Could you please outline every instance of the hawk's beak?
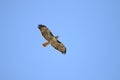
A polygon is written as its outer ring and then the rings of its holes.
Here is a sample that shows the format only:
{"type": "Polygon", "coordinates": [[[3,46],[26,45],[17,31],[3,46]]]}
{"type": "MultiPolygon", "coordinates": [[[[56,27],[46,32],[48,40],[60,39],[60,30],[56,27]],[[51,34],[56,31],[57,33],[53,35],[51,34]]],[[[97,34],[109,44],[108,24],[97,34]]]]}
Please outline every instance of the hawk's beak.
{"type": "Polygon", "coordinates": [[[55,36],[56,39],[60,38],[58,37],[60,36],[55,36]]]}

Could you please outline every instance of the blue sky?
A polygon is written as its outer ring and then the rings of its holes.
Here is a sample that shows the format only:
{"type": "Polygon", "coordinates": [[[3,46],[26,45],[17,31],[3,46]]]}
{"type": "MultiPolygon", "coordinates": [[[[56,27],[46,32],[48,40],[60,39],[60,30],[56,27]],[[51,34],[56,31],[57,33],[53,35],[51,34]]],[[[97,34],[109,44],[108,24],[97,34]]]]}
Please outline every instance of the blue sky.
{"type": "Polygon", "coordinates": [[[30,0],[0,0],[0,23],[1,27],[0,32],[1,39],[0,40],[0,80],[120,80],[120,0],[30,0]],[[67,48],[67,52],[66,55],[63,55],[49,45],[45,48],[41,45],[46,41],[42,36],[37,28],[38,24],[43,24],[47,26],[51,30],[54,35],[58,35],[60,41],[64,43],[67,48]]]}

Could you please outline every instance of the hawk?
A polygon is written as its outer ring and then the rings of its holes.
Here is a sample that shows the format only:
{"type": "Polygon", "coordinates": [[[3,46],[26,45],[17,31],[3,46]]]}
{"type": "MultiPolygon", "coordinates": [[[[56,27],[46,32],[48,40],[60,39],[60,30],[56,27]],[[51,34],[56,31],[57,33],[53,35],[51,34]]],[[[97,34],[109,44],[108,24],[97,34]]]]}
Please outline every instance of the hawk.
{"type": "Polygon", "coordinates": [[[42,44],[45,48],[48,44],[52,44],[50,45],[55,48],[55,49],[59,51],[63,54],[66,54],[66,48],[63,43],[62,43],[58,40],[58,36],[54,36],[50,30],[44,25],[40,24],[39,26],[38,24],[38,29],[39,29],[42,35],[42,36],[48,41],[42,44]]]}

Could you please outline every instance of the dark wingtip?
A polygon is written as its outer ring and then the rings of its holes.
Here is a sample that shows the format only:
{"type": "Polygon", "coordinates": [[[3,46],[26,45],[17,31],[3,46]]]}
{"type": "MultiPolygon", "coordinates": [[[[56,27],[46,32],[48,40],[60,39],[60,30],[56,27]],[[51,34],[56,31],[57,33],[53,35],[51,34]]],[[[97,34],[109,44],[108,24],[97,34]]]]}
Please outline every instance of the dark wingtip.
{"type": "Polygon", "coordinates": [[[66,48],[64,52],[62,52],[62,54],[66,54],[66,48]]]}
{"type": "Polygon", "coordinates": [[[65,55],[67,53],[65,52],[61,53],[65,55]]]}
{"type": "Polygon", "coordinates": [[[47,27],[45,25],[39,24],[38,27],[39,30],[41,27],[47,27]]]}

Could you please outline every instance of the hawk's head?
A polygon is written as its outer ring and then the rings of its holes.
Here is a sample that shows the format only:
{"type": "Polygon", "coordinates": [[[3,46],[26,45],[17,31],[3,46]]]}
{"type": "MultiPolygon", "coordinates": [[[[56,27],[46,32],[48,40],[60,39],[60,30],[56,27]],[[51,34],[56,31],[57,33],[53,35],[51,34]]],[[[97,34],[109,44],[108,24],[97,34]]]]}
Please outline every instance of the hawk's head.
{"type": "Polygon", "coordinates": [[[55,37],[58,41],[59,36],[55,36],[55,37]]]}

